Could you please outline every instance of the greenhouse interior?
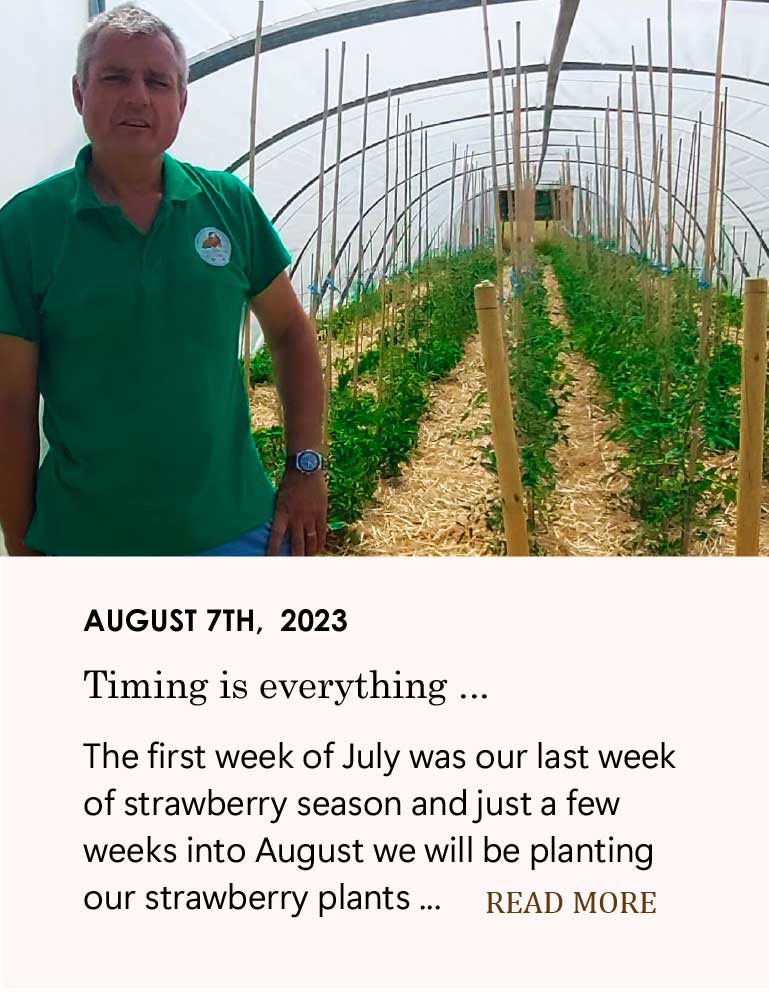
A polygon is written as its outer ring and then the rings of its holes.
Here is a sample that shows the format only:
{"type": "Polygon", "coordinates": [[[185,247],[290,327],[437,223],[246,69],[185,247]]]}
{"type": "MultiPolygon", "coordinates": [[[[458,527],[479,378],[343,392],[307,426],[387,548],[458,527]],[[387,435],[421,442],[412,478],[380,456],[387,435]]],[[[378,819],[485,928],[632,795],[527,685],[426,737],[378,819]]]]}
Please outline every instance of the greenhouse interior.
{"type": "MultiPolygon", "coordinates": [[[[769,255],[769,3],[754,0],[228,0],[142,0],[141,6],[174,28],[189,55],[189,103],[171,153],[177,161],[233,173],[249,186],[291,255],[290,282],[316,330],[324,378],[329,500],[327,555],[472,556],[706,556],[769,554],[769,460],[766,456],[766,340],[769,255]]],[[[70,88],[78,41],[92,18],[117,5],[110,0],[37,0],[3,5],[3,51],[14,75],[27,81],[5,102],[10,141],[0,171],[0,204],[59,171],[70,170],[86,139],[70,88]]],[[[241,370],[250,400],[253,438],[267,472],[277,486],[286,458],[282,413],[270,356],[255,317],[239,328],[241,370]]]]}

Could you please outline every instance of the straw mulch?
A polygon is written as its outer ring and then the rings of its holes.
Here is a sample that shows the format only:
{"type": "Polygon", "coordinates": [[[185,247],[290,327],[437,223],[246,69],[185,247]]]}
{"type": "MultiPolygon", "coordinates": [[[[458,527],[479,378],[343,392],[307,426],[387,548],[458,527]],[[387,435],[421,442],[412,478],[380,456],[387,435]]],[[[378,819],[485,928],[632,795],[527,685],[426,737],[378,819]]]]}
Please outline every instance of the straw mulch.
{"type": "MultiPolygon", "coordinates": [[[[557,475],[553,512],[545,532],[539,539],[540,548],[548,555],[575,556],[610,556],[630,554],[636,530],[636,524],[621,504],[627,481],[618,470],[618,459],[623,453],[622,445],[606,439],[605,435],[614,425],[614,420],[602,409],[598,379],[594,367],[579,354],[568,348],[561,354],[571,381],[559,417],[566,434],[553,451],[557,475]]],[[[548,294],[550,319],[568,334],[569,327],[558,281],[551,267],[545,266],[544,283],[548,294]]]]}
{"type": "Polygon", "coordinates": [[[280,406],[276,388],[272,385],[267,383],[253,385],[251,389],[250,402],[252,430],[256,430],[271,427],[281,422],[280,406]]]}
{"type": "Polygon", "coordinates": [[[372,556],[482,556],[490,553],[494,538],[487,525],[486,516],[497,490],[497,479],[481,462],[483,450],[490,442],[490,416],[485,394],[485,379],[479,338],[473,337],[469,343],[464,357],[450,377],[433,387],[430,412],[422,421],[417,449],[400,477],[380,483],[375,504],[356,528],[355,540],[335,549],[337,554],[372,556]]]}
{"type": "MultiPolygon", "coordinates": [[[[736,535],[736,504],[731,504],[716,522],[708,527],[708,535],[705,540],[693,543],[690,553],[695,556],[734,556],[736,535]]],[[[738,473],[738,452],[728,452],[721,454],[710,454],[703,459],[709,468],[717,468],[719,474],[733,482],[738,473]]],[[[769,482],[765,481],[763,486],[762,509],[759,542],[759,556],[769,556],[769,482]]]]}

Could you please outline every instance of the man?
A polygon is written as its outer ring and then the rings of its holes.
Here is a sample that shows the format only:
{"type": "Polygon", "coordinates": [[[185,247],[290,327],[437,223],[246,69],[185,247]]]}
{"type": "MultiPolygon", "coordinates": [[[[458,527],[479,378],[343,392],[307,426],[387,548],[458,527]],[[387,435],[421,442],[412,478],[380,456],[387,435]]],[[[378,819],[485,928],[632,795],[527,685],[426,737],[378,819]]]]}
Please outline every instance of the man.
{"type": "Polygon", "coordinates": [[[323,386],[315,335],[285,273],[290,256],[246,185],[236,177],[179,163],[165,152],[175,140],[187,102],[188,60],[173,29],[133,4],[124,4],[94,19],[81,40],[72,94],[91,144],[80,152],[74,168],[18,195],[0,211],[0,519],[10,555],[194,555],[315,554],[324,547],[328,495],[320,457],[323,386]],[[240,326],[249,301],[271,349],[284,415],[289,460],[276,498],[251,439],[248,405],[237,355],[240,326]],[[45,401],[44,428],[51,447],[39,471],[38,388],[45,401]]]}

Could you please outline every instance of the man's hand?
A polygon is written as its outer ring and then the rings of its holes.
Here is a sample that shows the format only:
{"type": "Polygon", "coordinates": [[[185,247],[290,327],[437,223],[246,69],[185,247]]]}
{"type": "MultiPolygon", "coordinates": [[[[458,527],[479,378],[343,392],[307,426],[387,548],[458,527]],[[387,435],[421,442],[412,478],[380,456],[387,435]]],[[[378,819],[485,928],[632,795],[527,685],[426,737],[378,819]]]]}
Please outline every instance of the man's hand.
{"type": "Polygon", "coordinates": [[[326,480],[323,472],[304,474],[294,469],[287,469],[278,491],[274,518],[267,553],[271,556],[277,555],[281,544],[287,533],[290,537],[292,556],[312,556],[322,551],[326,541],[328,497],[326,480]]]}
{"type": "MultiPolygon", "coordinates": [[[[260,323],[272,355],[276,381],[283,408],[286,447],[289,452],[299,452],[308,449],[322,451],[322,429],[324,409],[324,385],[315,331],[292,289],[288,275],[284,271],[268,288],[252,301],[252,307],[260,323]]],[[[268,553],[275,556],[286,533],[290,534],[292,554],[296,556],[313,555],[322,550],[325,544],[328,498],[326,481],[322,472],[304,474],[295,469],[287,469],[279,489],[268,553]]]]}

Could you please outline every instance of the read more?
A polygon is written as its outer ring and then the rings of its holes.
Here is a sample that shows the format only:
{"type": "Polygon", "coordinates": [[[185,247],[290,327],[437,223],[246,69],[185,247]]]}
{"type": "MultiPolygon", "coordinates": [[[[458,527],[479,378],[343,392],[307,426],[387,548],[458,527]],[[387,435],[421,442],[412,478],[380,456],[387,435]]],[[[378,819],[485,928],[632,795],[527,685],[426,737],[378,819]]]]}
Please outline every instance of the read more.
{"type": "Polygon", "coordinates": [[[643,891],[637,892],[624,890],[619,892],[611,891],[572,892],[568,904],[562,893],[555,891],[533,892],[511,891],[504,892],[487,891],[487,913],[498,913],[514,915],[542,914],[549,915],[560,913],[566,906],[570,905],[572,914],[630,914],[653,915],[657,912],[655,904],[656,891],[643,891]]]}

